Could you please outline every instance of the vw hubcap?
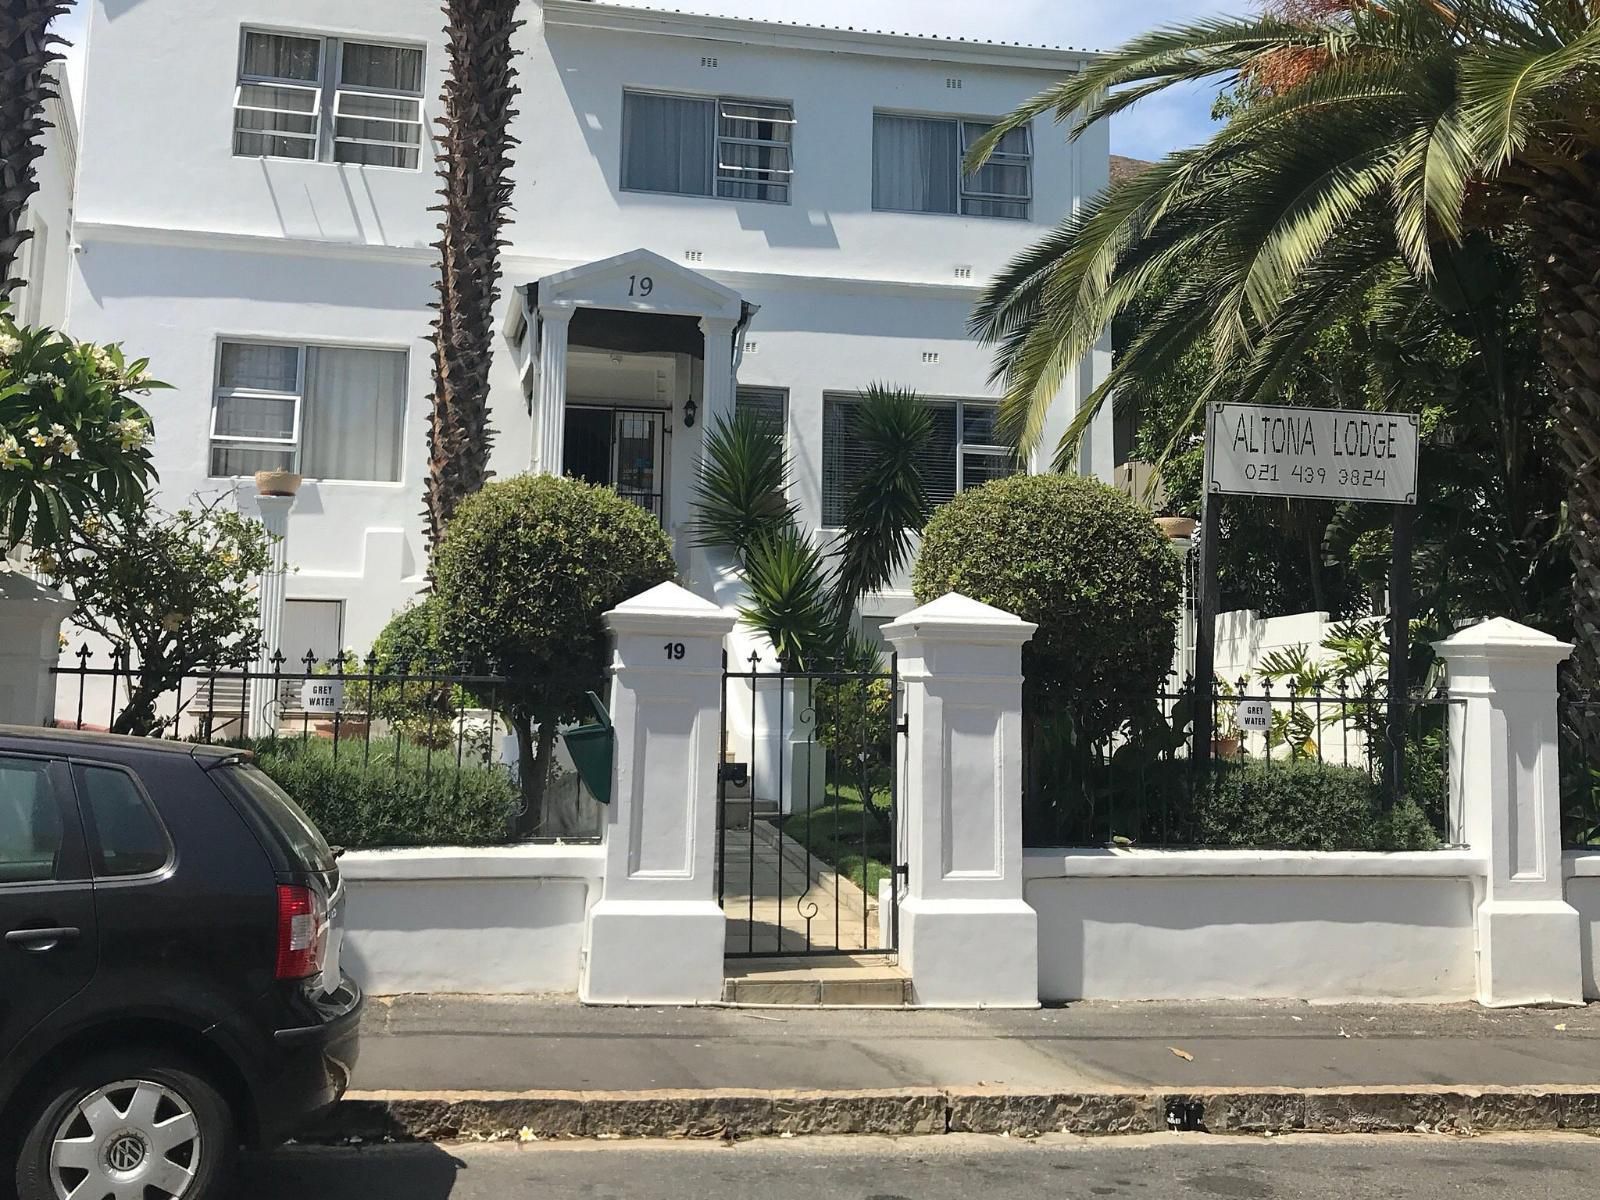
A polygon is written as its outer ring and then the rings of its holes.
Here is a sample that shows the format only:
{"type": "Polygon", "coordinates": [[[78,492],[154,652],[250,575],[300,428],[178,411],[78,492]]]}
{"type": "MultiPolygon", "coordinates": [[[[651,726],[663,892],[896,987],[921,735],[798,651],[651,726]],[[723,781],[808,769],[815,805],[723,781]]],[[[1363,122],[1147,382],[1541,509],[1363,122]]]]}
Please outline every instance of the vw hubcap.
{"type": "Polygon", "coordinates": [[[57,1200],[142,1200],[154,1196],[177,1200],[190,1194],[201,1164],[201,1136],[192,1108],[178,1093],[163,1085],[143,1080],[126,1080],[101,1088],[83,1097],[59,1123],[51,1145],[50,1176],[57,1200]]]}

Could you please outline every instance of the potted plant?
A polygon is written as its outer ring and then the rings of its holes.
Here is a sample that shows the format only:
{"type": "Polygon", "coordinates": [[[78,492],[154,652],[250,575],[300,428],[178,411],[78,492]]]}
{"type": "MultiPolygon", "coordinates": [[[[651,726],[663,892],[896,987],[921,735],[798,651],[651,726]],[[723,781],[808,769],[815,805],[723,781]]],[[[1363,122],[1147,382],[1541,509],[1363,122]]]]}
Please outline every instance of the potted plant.
{"type": "Polygon", "coordinates": [[[1168,539],[1176,541],[1192,539],[1198,524],[1197,518],[1174,513],[1158,515],[1155,519],[1157,525],[1168,539]]]}
{"type": "Polygon", "coordinates": [[[1241,757],[1243,745],[1243,733],[1237,721],[1237,694],[1233,686],[1219,676],[1215,685],[1218,699],[1212,745],[1213,756],[1218,759],[1233,760],[1241,757]]]}
{"type": "Polygon", "coordinates": [[[258,494],[270,497],[292,497],[296,495],[303,481],[301,475],[285,469],[270,469],[256,472],[254,478],[258,494]]]}

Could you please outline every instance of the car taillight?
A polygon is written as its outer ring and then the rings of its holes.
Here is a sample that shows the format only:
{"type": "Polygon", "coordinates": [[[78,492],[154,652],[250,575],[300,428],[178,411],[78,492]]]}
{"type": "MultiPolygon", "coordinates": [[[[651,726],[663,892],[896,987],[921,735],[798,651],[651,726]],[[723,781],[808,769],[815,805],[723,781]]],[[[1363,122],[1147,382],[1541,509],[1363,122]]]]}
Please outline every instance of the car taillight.
{"type": "Polygon", "coordinates": [[[279,885],[278,890],[278,933],[277,937],[276,978],[280,980],[300,980],[319,974],[323,968],[327,944],[326,904],[320,894],[309,888],[279,885]]]}

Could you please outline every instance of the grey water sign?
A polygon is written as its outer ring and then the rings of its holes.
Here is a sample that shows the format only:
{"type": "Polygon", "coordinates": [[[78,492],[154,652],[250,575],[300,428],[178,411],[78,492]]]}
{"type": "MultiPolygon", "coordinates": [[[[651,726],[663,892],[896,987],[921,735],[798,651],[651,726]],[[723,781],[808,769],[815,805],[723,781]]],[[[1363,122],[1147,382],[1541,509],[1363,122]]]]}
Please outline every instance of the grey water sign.
{"type": "Polygon", "coordinates": [[[1416,414],[1221,403],[1210,405],[1210,426],[1207,441],[1207,489],[1214,493],[1355,501],[1414,506],[1417,498],[1419,426],[1416,414]]]}

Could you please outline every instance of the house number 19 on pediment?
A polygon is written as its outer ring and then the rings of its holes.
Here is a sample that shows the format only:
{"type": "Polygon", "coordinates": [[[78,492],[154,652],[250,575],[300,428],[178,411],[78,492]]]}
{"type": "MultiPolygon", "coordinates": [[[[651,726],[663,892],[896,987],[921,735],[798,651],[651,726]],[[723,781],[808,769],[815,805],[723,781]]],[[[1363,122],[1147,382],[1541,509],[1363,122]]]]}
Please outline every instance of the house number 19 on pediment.
{"type": "Polygon", "coordinates": [[[648,297],[654,292],[655,282],[652,276],[630,275],[629,297],[648,297]]]}

